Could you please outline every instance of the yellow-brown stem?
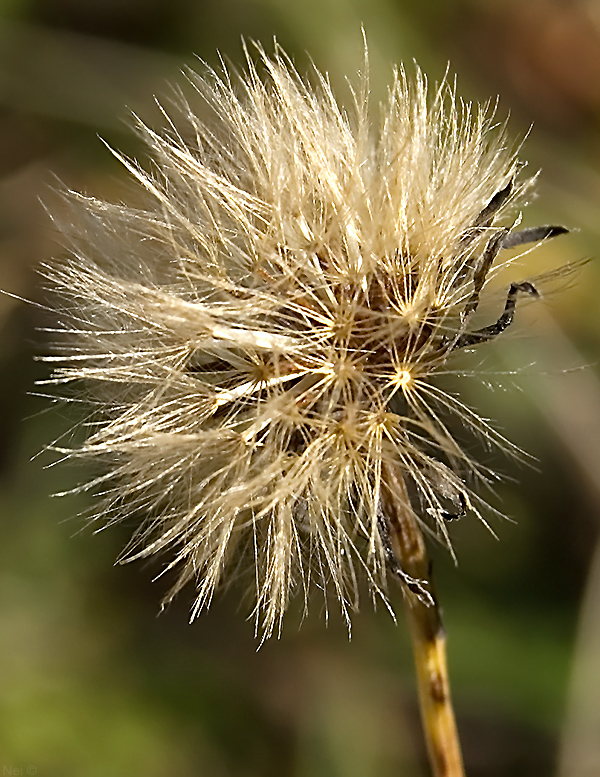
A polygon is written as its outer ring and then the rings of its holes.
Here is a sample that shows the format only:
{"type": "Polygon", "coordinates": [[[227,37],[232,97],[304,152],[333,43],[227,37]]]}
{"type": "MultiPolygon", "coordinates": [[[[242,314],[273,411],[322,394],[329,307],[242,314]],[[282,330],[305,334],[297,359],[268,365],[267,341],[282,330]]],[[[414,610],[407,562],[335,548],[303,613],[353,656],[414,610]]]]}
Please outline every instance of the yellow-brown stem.
{"type": "Polygon", "coordinates": [[[426,604],[414,591],[404,590],[405,607],[411,635],[416,668],[420,708],[428,753],[434,777],[465,777],[462,757],[450,694],[445,647],[445,635],[439,608],[432,588],[428,557],[422,533],[410,504],[403,479],[396,473],[389,469],[382,480],[386,484],[382,494],[382,507],[389,526],[391,547],[403,572],[423,582],[432,597],[432,602],[426,604]]]}

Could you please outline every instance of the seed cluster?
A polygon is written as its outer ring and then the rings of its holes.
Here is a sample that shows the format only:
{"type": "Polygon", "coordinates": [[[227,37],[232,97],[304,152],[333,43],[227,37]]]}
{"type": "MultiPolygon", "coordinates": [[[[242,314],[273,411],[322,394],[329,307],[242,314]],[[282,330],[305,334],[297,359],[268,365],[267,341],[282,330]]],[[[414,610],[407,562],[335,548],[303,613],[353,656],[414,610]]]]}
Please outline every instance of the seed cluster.
{"type": "Polygon", "coordinates": [[[96,520],[110,522],[129,516],[139,524],[124,561],[164,551],[180,576],[169,598],[191,579],[197,585],[193,616],[210,603],[215,587],[245,564],[255,571],[256,617],[266,635],[278,629],[293,588],[315,585],[335,593],[346,616],[357,607],[361,576],[384,598],[392,565],[380,496],[384,474],[391,467],[409,491],[423,526],[450,546],[445,522],[456,513],[480,512],[464,478],[487,473],[456,441],[445,420],[450,413],[491,442],[504,445],[502,438],[456,397],[442,392],[431,375],[449,370],[454,351],[492,339],[510,324],[518,294],[536,294],[530,282],[511,285],[503,315],[493,325],[475,331],[470,322],[506,248],[560,234],[556,226],[517,231],[507,217],[531,182],[517,180],[517,155],[488,108],[460,104],[446,82],[431,92],[422,74],[396,73],[378,124],[371,120],[366,77],[360,77],[349,111],[340,108],[325,77],[315,70],[313,84],[302,79],[280,49],[268,57],[260,48],[258,65],[249,57],[243,74],[189,74],[210,115],[202,119],[182,100],[183,118],[161,134],[139,124],[155,160],[150,172],[119,156],[146,193],[142,209],[107,203],[70,193],[74,227],[63,227],[71,239],[70,257],[46,269],[60,304],[62,326],[56,353],[54,382],[85,381],[98,408],[87,441],[68,455],[104,461],[104,473],[86,485],[102,497],[96,520]]]}

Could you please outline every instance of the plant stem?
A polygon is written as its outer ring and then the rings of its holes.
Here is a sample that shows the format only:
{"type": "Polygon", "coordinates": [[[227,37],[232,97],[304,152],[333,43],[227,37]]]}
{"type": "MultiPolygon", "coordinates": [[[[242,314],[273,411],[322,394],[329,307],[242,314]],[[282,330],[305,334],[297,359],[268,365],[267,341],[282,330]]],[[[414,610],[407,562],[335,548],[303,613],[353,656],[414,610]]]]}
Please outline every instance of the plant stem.
{"type": "Polygon", "coordinates": [[[403,479],[389,469],[382,480],[386,487],[382,489],[382,506],[389,526],[391,546],[401,570],[406,574],[425,584],[432,598],[428,604],[418,594],[403,585],[405,608],[409,625],[416,668],[420,711],[430,763],[434,777],[465,777],[461,751],[451,699],[445,648],[445,634],[438,605],[432,589],[430,566],[422,533],[410,504],[403,479]]]}

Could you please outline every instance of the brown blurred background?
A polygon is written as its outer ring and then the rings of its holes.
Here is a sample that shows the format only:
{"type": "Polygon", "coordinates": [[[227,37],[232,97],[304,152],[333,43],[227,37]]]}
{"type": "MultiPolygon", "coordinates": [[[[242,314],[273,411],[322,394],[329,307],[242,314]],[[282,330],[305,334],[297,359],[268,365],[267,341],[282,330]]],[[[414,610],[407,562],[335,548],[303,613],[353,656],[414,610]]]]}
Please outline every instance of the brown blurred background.
{"type": "MultiPolygon", "coordinates": [[[[427,774],[416,707],[411,658],[402,620],[397,627],[382,609],[357,616],[351,643],[335,615],[326,629],[318,604],[299,630],[293,613],[282,636],[257,652],[247,599],[236,588],[217,598],[210,613],[187,625],[191,590],[157,618],[164,581],[151,582],[159,566],[112,566],[132,527],[122,526],[97,534],[83,527],[87,497],[50,498],[51,493],[74,486],[85,473],[51,465],[53,458],[39,450],[74,426],[78,409],[36,396],[34,382],[48,374],[34,356],[46,352],[43,311],[0,295],[0,768],[3,774],[37,774],[41,777],[168,777],[420,777],[427,774]]],[[[152,123],[159,122],[152,95],[167,96],[183,65],[199,66],[194,55],[216,65],[218,49],[235,64],[241,62],[241,36],[269,43],[275,35],[303,70],[311,56],[345,98],[344,77],[361,67],[363,23],[370,46],[373,91],[383,97],[394,62],[417,60],[433,80],[442,76],[449,61],[463,97],[480,100],[501,95],[499,117],[511,114],[512,135],[523,136],[534,125],[524,152],[532,170],[542,168],[537,198],[525,213],[525,224],[560,223],[577,231],[529,254],[514,268],[520,279],[600,252],[600,3],[593,0],[213,0],[0,0],[0,289],[42,302],[34,267],[60,250],[60,241],[41,203],[52,203],[56,183],[105,198],[126,198],[130,183],[97,135],[128,154],[145,155],[126,123],[131,109],[152,123]]],[[[593,260],[567,283],[548,285],[543,304],[524,306],[514,327],[474,360],[482,379],[461,382],[464,398],[539,461],[528,470],[496,458],[492,461],[508,478],[490,499],[516,522],[494,521],[500,543],[471,518],[453,527],[460,566],[434,551],[439,594],[445,609],[451,673],[469,777],[598,777],[600,766],[600,560],[593,561],[600,522],[600,383],[598,379],[600,264],[593,260]]]]}

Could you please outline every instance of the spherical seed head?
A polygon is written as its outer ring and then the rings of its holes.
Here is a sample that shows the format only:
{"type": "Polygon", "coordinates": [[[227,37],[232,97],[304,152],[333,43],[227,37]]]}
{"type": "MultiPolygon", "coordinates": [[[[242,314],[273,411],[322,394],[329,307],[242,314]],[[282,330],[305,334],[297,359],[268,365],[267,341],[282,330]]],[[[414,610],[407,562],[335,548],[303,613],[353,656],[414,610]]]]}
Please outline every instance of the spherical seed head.
{"type": "Polygon", "coordinates": [[[463,481],[466,471],[485,472],[449,433],[442,411],[451,412],[495,443],[501,439],[457,399],[444,394],[431,379],[464,343],[468,324],[508,228],[497,226],[527,183],[515,184],[516,156],[489,110],[459,103],[447,82],[431,92],[422,74],[396,73],[378,125],[371,120],[366,77],[360,77],[348,112],[339,107],[326,78],[315,70],[314,84],[302,79],[279,48],[271,58],[258,48],[258,65],[249,56],[243,74],[190,74],[190,79],[212,114],[204,123],[183,100],[184,120],[161,135],[139,123],[155,159],[150,172],[119,156],[146,193],[146,206],[139,210],[70,194],[77,214],[70,257],[47,271],[60,296],[64,323],[55,382],[87,381],[98,401],[99,416],[86,443],[70,455],[105,460],[106,474],[91,482],[104,496],[96,517],[106,523],[130,515],[141,521],[124,559],[163,552],[180,574],[171,596],[191,579],[197,590],[193,616],[209,603],[217,586],[246,558],[254,568],[257,620],[267,635],[277,628],[294,587],[307,592],[311,583],[335,592],[345,614],[357,607],[360,573],[385,597],[390,548],[379,500],[390,467],[407,487],[421,522],[448,544],[444,506],[477,504],[463,481]]]}

